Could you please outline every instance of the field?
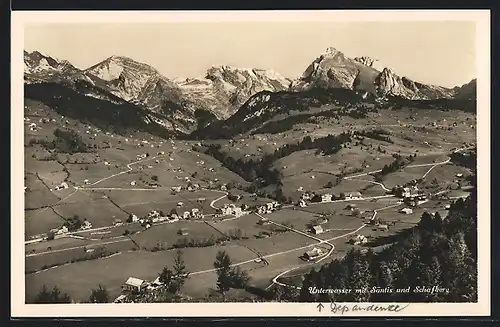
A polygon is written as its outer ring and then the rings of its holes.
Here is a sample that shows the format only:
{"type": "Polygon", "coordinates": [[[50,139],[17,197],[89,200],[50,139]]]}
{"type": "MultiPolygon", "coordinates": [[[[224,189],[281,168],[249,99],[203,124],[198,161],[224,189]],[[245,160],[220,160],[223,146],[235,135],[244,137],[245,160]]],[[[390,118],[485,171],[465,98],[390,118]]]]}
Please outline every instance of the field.
{"type": "MultiPolygon", "coordinates": [[[[114,135],[84,124],[52,115],[56,122],[40,123],[43,128],[36,131],[26,131],[25,163],[25,238],[35,237],[63,224],[65,219],[77,215],[91,221],[93,230],[74,233],[79,239],[68,237],[25,245],[26,297],[31,300],[44,284],[50,287],[56,285],[77,300],[87,300],[91,289],[104,284],[113,298],[120,294],[123,282],[131,276],[148,280],[154,280],[165,265],[172,265],[175,252],[171,247],[182,238],[200,241],[232,235],[238,229],[244,237],[216,246],[183,248],[184,258],[191,275],[182,291],[191,296],[201,297],[217,285],[213,264],[218,250],[226,250],[233,262],[250,274],[252,285],[265,288],[270,285],[273,277],[295,267],[286,277],[300,281],[300,275],[342,256],[353,247],[348,242],[353,235],[362,234],[369,238],[368,248],[379,249],[390,244],[398,233],[418,223],[423,212],[438,212],[445,218],[448,200],[430,201],[421,205],[408,215],[398,212],[405,205],[398,205],[395,198],[369,199],[387,194],[387,188],[421,178],[428,172],[420,188],[430,192],[445,191],[448,196],[462,196],[459,185],[467,185],[465,179],[471,172],[467,169],[451,164],[431,166],[446,160],[453,149],[475,141],[474,122],[466,113],[403,109],[382,111],[376,116],[360,119],[343,116],[340,123],[328,118],[320,123],[299,123],[291,130],[274,134],[243,135],[232,142],[225,140],[214,140],[235,159],[259,159],[263,153],[271,153],[284,144],[296,143],[309,134],[313,138],[346,131],[379,128],[385,130],[392,140],[387,142],[366,137],[362,140],[355,139],[335,154],[328,155],[316,154],[316,149],[301,150],[275,161],[273,166],[282,174],[282,192],[296,202],[304,191],[336,194],[359,191],[365,199],[310,204],[306,207],[287,207],[264,216],[272,223],[259,225],[260,215],[250,214],[235,218],[213,218],[217,208],[228,203],[254,205],[272,201],[264,198],[254,199],[242,188],[250,184],[212,157],[191,149],[199,142],[164,140],[143,135],[114,135]],[[88,153],[59,153],[54,156],[38,144],[28,144],[34,138],[50,139],[54,130],[63,126],[76,129],[93,150],[88,153]],[[168,214],[174,208],[179,214],[197,207],[207,216],[201,221],[184,221],[155,224],[147,230],[138,223],[113,226],[115,219],[126,221],[130,213],[142,218],[154,209],[168,214]],[[372,173],[393,162],[395,152],[404,155],[417,154],[411,165],[427,165],[418,167],[408,167],[385,176],[381,185],[376,183],[372,173]],[[330,246],[317,240],[328,241],[336,247],[332,255],[318,264],[302,261],[299,256],[316,246],[328,251],[330,246]],[[225,197],[225,192],[207,189],[210,184],[218,187],[225,183],[243,186],[228,190],[232,194],[242,194],[243,198],[234,202],[225,197]],[[102,247],[114,256],[79,262],[90,255],[84,249],[102,247]],[[374,215],[390,225],[388,232],[364,224],[366,218],[374,215]],[[202,190],[172,194],[171,186],[187,186],[188,180],[201,186],[202,190]],[[323,216],[328,220],[321,222],[324,232],[317,235],[308,230],[311,224],[323,216]],[[55,191],[54,187],[65,181],[69,184],[69,189],[55,191]],[[363,213],[356,215],[346,206],[354,203],[363,213]],[[286,224],[297,231],[285,231],[278,224],[286,224]],[[268,263],[253,260],[264,255],[268,263]],[[269,237],[259,238],[264,231],[271,232],[269,237]],[[137,155],[148,154],[147,158],[138,161],[137,155]],[[335,185],[339,173],[346,177],[335,185]],[[179,229],[187,230],[187,235],[179,235],[179,229]],[[330,181],[336,186],[324,188],[330,181]]],[[[34,107],[30,114],[32,121],[39,121],[35,114],[46,115],[45,108],[34,107]]]]}
{"type": "MultiPolygon", "coordinates": [[[[107,258],[70,264],[26,276],[27,298],[32,298],[39,290],[43,284],[50,286],[58,285],[60,289],[73,295],[74,299],[83,300],[88,298],[90,290],[100,283],[106,285],[112,297],[119,296],[121,285],[131,276],[148,280],[154,280],[161,271],[165,265],[172,265],[176,251],[149,252],[143,251],[130,251],[107,258]]],[[[218,250],[225,250],[235,262],[255,259],[255,254],[244,247],[233,245],[219,247],[201,248],[191,248],[183,249],[185,261],[189,271],[195,272],[213,269],[213,263],[218,250]]]]}

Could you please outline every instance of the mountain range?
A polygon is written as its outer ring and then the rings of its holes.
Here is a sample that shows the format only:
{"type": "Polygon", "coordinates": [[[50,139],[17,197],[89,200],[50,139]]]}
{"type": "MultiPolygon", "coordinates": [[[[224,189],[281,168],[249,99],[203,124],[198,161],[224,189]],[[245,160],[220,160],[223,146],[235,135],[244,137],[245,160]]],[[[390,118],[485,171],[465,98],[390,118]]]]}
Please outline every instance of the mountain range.
{"type": "Polygon", "coordinates": [[[86,69],[79,69],[66,60],[59,60],[36,51],[30,52],[24,51],[24,71],[25,89],[38,85],[56,85],[63,86],[85,96],[113,103],[118,105],[123,104],[141,111],[144,120],[153,120],[158,124],[168,129],[188,133],[213,121],[230,119],[241,108],[248,111],[246,104],[250,98],[262,92],[307,92],[317,89],[343,89],[380,98],[391,96],[414,100],[459,99],[474,99],[476,95],[476,79],[464,85],[450,88],[420,83],[398,75],[375,59],[368,57],[349,58],[334,48],[329,48],[321,54],[307,67],[302,75],[294,79],[287,78],[274,71],[265,69],[247,69],[221,65],[209,67],[206,72],[205,76],[196,78],[169,78],[164,76],[154,67],[123,56],[112,56],[86,69]]]}

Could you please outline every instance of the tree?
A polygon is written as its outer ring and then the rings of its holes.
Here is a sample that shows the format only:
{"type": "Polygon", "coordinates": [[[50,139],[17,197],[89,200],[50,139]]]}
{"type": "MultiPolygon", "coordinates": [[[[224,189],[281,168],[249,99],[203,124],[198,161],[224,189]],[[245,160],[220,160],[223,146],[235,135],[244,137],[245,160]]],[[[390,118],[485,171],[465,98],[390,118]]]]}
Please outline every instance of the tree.
{"type": "Polygon", "coordinates": [[[159,179],[157,175],[154,175],[150,178],[154,181],[157,182],[159,179]]]}
{"type": "Polygon", "coordinates": [[[222,295],[229,290],[231,286],[231,265],[232,263],[230,258],[226,252],[219,250],[216,256],[216,259],[214,263],[214,268],[217,269],[217,273],[218,277],[217,282],[217,289],[222,295]]]}
{"type": "Polygon", "coordinates": [[[91,293],[89,297],[89,302],[92,303],[108,303],[109,301],[109,296],[108,292],[106,288],[100,284],[99,284],[97,289],[92,289],[91,293]]]}
{"type": "Polygon", "coordinates": [[[326,185],[325,187],[328,188],[332,188],[333,186],[333,185],[332,181],[329,181],[326,185]]]}
{"type": "Polygon", "coordinates": [[[183,252],[180,250],[178,250],[174,259],[173,272],[175,280],[175,285],[172,289],[172,293],[176,294],[182,287],[185,283],[189,276],[189,273],[186,267],[185,262],[183,258],[183,252]]]}
{"type": "Polygon", "coordinates": [[[177,215],[177,211],[176,208],[172,208],[170,211],[170,215],[177,215]]]}
{"type": "Polygon", "coordinates": [[[165,266],[162,271],[159,275],[159,281],[164,284],[167,289],[170,285],[172,281],[174,273],[167,267],[169,266],[165,266]]]}
{"type": "Polygon", "coordinates": [[[39,304],[46,303],[71,303],[71,299],[69,295],[66,293],[61,293],[60,289],[56,286],[54,286],[51,292],[48,291],[46,285],[43,285],[41,290],[37,296],[34,301],[34,303],[41,303],[39,304]]]}

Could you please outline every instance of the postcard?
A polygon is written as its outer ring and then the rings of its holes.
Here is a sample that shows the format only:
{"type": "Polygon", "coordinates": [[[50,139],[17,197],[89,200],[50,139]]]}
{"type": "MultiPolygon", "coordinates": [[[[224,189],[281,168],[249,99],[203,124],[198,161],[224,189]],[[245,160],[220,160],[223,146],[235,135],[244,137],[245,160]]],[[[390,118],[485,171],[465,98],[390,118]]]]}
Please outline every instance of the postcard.
{"type": "Polygon", "coordinates": [[[72,317],[76,316],[159,317],[292,316],[296,317],[403,316],[488,316],[490,311],[490,168],[489,164],[490,120],[490,11],[440,10],[374,11],[147,11],[143,12],[13,11],[12,16],[12,286],[12,315],[16,317],[72,317]]]}

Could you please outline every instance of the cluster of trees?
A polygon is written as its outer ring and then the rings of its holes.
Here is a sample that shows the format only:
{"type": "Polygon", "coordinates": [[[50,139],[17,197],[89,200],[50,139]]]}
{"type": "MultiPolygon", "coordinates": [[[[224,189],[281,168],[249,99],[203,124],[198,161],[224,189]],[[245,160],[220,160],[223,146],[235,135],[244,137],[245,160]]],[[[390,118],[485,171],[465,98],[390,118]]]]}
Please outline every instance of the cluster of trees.
{"type": "Polygon", "coordinates": [[[313,270],[305,276],[300,293],[295,299],[302,301],[342,301],[355,302],[359,301],[382,302],[386,301],[419,302],[477,302],[477,209],[475,191],[467,200],[458,200],[452,206],[446,219],[442,220],[440,216],[424,213],[419,224],[408,233],[408,237],[403,238],[381,252],[376,254],[370,250],[365,253],[359,250],[351,250],[344,258],[323,266],[318,270],[313,270]],[[309,287],[336,289],[351,289],[351,293],[341,294],[310,294],[309,287]],[[430,288],[437,287],[435,292],[418,292],[416,289],[424,287],[430,288]],[[392,289],[392,292],[370,292],[374,287],[392,289]],[[409,289],[409,292],[397,292],[396,290],[409,289]],[[355,293],[355,289],[364,291],[355,293]]]}
{"type": "Polygon", "coordinates": [[[393,153],[394,160],[391,164],[387,165],[384,165],[384,166],[381,171],[375,174],[375,178],[377,181],[381,181],[382,177],[386,175],[397,171],[403,168],[410,163],[413,162],[416,157],[416,154],[411,155],[406,158],[405,158],[400,155],[395,153],[394,155],[393,153]]]}
{"type": "MultiPolygon", "coordinates": [[[[33,145],[37,144],[49,150],[53,150],[60,153],[83,153],[90,152],[91,149],[80,136],[78,133],[72,130],[66,130],[57,128],[53,133],[54,137],[52,140],[37,138],[30,139],[29,145],[33,145]]],[[[54,157],[52,157],[48,160],[54,160],[54,157]]]]}
{"type": "Polygon", "coordinates": [[[228,291],[232,288],[243,289],[247,287],[250,279],[246,271],[234,266],[231,259],[228,254],[224,251],[218,251],[214,265],[218,277],[217,282],[217,291],[222,294],[228,291]]]}
{"type": "MultiPolygon", "coordinates": [[[[69,294],[60,290],[56,285],[49,291],[46,285],[43,285],[41,289],[35,298],[32,302],[35,304],[60,304],[71,303],[73,302],[69,294]]],[[[108,303],[110,299],[108,290],[103,286],[99,284],[97,288],[91,290],[88,300],[83,303],[108,303]]]]}
{"type": "Polygon", "coordinates": [[[390,132],[380,128],[376,128],[376,129],[369,130],[357,131],[354,132],[355,134],[363,137],[367,137],[373,139],[390,143],[394,143],[392,139],[390,137],[390,132]]]}
{"type": "Polygon", "coordinates": [[[173,248],[178,248],[199,247],[208,247],[222,244],[228,240],[228,237],[220,236],[221,237],[216,237],[212,235],[208,238],[199,239],[191,238],[181,238],[176,241],[177,242],[173,244],[173,248]]]}
{"type": "Polygon", "coordinates": [[[82,227],[83,223],[83,222],[78,215],[75,214],[73,217],[67,218],[66,219],[63,225],[69,229],[67,230],[71,232],[79,230],[82,227]]]}
{"type": "Polygon", "coordinates": [[[318,149],[318,151],[326,155],[336,153],[341,149],[343,144],[352,141],[350,133],[342,133],[338,135],[328,135],[324,137],[320,137],[313,140],[310,136],[306,136],[302,140],[295,144],[287,144],[276,150],[272,153],[264,155],[259,161],[249,160],[245,160],[241,158],[235,159],[223,151],[220,144],[215,144],[205,145],[205,149],[204,153],[213,157],[222,163],[225,167],[239,175],[248,182],[256,182],[261,183],[257,186],[266,186],[275,184],[280,185],[281,174],[277,169],[273,167],[274,163],[278,160],[298,151],[312,149],[318,149]]]}
{"type": "Polygon", "coordinates": [[[462,152],[452,153],[450,156],[451,160],[455,163],[461,166],[472,169],[476,169],[477,165],[477,159],[476,148],[475,148],[466,152],[462,152]]]}

